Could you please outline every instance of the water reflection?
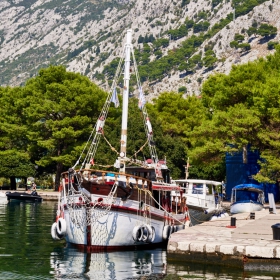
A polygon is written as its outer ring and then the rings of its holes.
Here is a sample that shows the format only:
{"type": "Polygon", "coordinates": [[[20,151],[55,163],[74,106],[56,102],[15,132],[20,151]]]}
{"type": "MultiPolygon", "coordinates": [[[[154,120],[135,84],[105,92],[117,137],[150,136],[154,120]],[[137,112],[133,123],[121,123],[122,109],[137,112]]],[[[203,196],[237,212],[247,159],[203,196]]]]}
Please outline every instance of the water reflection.
{"type": "Polygon", "coordinates": [[[254,271],[243,271],[243,269],[237,269],[229,268],[217,265],[195,264],[184,262],[180,260],[170,261],[167,252],[163,249],[157,249],[153,250],[86,254],[66,245],[65,241],[53,241],[50,233],[50,229],[56,214],[57,203],[44,201],[45,202],[37,204],[20,202],[16,202],[0,205],[0,280],[17,280],[26,279],[31,280],[70,279],[96,279],[101,280],[105,279],[124,280],[155,280],[162,279],[166,280],[197,279],[206,279],[259,280],[263,279],[268,280],[280,280],[279,270],[271,272],[258,271],[259,267],[253,267],[254,271]]]}
{"type": "Polygon", "coordinates": [[[171,280],[191,279],[232,280],[258,280],[262,279],[271,280],[280,280],[279,272],[244,271],[243,269],[232,268],[216,265],[209,265],[197,263],[189,263],[178,261],[167,261],[167,254],[165,250],[161,249],[137,251],[116,252],[104,253],[86,253],[80,252],[73,248],[69,247],[62,250],[57,250],[51,253],[51,267],[54,279],[82,279],[105,280],[109,279],[120,280],[171,280]]]}
{"type": "Polygon", "coordinates": [[[118,280],[131,279],[141,279],[142,276],[151,276],[155,279],[162,279],[166,274],[166,251],[159,249],[151,250],[118,252],[102,253],[84,253],[80,252],[75,249],[70,247],[64,249],[63,253],[55,252],[51,253],[51,268],[53,269],[56,279],[96,279],[100,280],[107,279],[114,279],[118,280]]]}

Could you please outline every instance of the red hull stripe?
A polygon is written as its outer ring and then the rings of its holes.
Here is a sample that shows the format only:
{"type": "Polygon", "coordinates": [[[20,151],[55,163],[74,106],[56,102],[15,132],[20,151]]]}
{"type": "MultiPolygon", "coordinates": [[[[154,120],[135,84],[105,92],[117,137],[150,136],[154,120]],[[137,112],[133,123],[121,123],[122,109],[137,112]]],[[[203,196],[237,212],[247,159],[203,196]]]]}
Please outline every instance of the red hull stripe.
{"type": "MultiPolygon", "coordinates": [[[[145,214],[143,213],[146,211],[140,210],[142,211],[133,208],[122,206],[117,205],[113,205],[112,204],[111,209],[115,209],[113,210],[123,212],[137,214],[137,211],[139,215],[145,214]]],[[[167,215],[169,214],[167,212],[165,217],[165,215],[160,215],[153,213],[151,213],[151,219],[158,220],[167,221],[169,220],[174,221],[175,226],[181,224],[179,223],[173,218],[167,215]]],[[[184,223],[186,219],[184,214],[183,217],[181,219],[177,219],[182,223],[184,223]]],[[[81,203],[75,203],[78,207],[84,205],[81,203]]],[[[103,204],[100,204],[100,207],[104,206],[108,206],[107,205],[103,204]]],[[[65,210],[67,207],[65,203],[64,208],[65,210]]],[[[148,215],[149,217],[150,213],[147,213],[147,217],[148,215]]]]}

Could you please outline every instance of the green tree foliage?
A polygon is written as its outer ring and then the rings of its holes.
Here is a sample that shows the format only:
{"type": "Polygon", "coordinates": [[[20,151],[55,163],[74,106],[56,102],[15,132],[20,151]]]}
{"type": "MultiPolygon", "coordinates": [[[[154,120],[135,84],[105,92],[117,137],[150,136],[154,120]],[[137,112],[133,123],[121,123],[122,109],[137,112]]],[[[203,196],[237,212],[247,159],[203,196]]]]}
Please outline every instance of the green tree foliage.
{"type": "Polygon", "coordinates": [[[276,45],[280,44],[278,43],[280,42],[271,41],[269,42],[268,43],[268,47],[266,47],[270,50],[275,49],[276,45]]]}
{"type": "Polygon", "coordinates": [[[188,29],[192,28],[195,23],[194,21],[189,19],[190,18],[186,18],[185,23],[185,24],[187,28],[188,29]]]}
{"type": "Polygon", "coordinates": [[[247,31],[248,36],[252,36],[253,34],[257,34],[257,28],[253,27],[250,27],[247,31]]]}
{"type": "Polygon", "coordinates": [[[244,36],[240,34],[236,33],[234,37],[234,40],[240,42],[242,42],[244,40],[244,36]]]}
{"type": "Polygon", "coordinates": [[[154,50],[157,50],[161,48],[161,47],[165,48],[169,46],[169,40],[165,38],[162,38],[155,40],[153,43],[154,50]]]}
{"type": "Polygon", "coordinates": [[[158,50],[154,52],[155,56],[158,58],[162,57],[163,54],[162,51],[158,50]]]}
{"type": "Polygon", "coordinates": [[[207,18],[207,13],[204,11],[200,11],[197,15],[197,17],[199,20],[202,19],[206,20],[207,18]]]}
{"type": "Polygon", "coordinates": [[[235,13],[237,18],[238,17],[246,14],[250,12],[256,6],[261,4],[265,2],[267,0],[232,0],[232,5],[235,9],[235,13]]]}
{"type": "Polygon", "coordinates": [[[114,58],[116,59],[113,59],[111,63],[105,66],[102,73],[106,75],[109,79],[113,79],[115,75],[116,70],[118,66],[120,59],[118,58],[114,58]]]}
{"type": "Polygon", "coordinates": [[[210,53],[204,55],[206,56],[203,59],[203,64],[207,69],[211,69],[214,68],[215,62],[216,64],[217,59],[215,55],[216,54],[208,54],[210,53]]]}
{"type": "Polygon", "coordinates": [[[96,42],[89,40],[91,41],[85,41],[83,45],[77,49],[75,49],[75,50],[68,53],[67,58],[68,60],[72,59],[72,58],[77,56],[82,52],[87,49],[91,49],[95,44],[96,42]]]}
{"type": "Polygon", "coordinates": [[[273,26],[266,24],[261,24],[257,31],[257,35],[258,34],[262,36],[267,38],[272,37],[277,35],[277,28],[273,26]]]}
{"type": "Polygon", "coordinates": [[[190,139],[192,139],[192,148],[191,155],[199,161],[221,161],[226,152],[245,151],[248,146],[259,150],[263,159],[261,173],[256,176],[259,180],[275,180],[279,177],[280,168],[279,129],[280,125],[279,104],[279,98],[280,88],[279,84],[280,74],[280,48],[278,47],[275,54],[263,59],[233,68],[229,75],[219,74],[210,77],[204,84],[202,88],[202,102],[209,112],[208,119],[190,133],[190,139]],[[271,169],[265,169],[268,165],[271,169]]]}
{"type": "Polygon", "coordinates": [[[138,39],[138,44],[143,43],[144,42],[144,38],[141,34],[138,39]]]}
{"type": "MultiPolygon", "coordinates": [[[[205,109],[202,104],[200,99],[195,96],[191,96],[183,99],[182,93],[177,94],[175,93],[162,93],[158,99],[154,100],[154,106],[149,106],[148,108],[156,118],[156,127],[160,128],[165,136],[159,143],[160,151],[164,151],[168,161],[168,165],[172,166],[172,174],[176,177],[184,177],[184,169],[183,165],[185,165],[188,157],[190,143],[188,135],[195,127],[199,127],[203,122],[205,118],[205,109]]],[[[196,173],[199,170],[193,168],[192,177],[194,179],[197,175],[201,175],[206,167],[202,164],[198,164],[200,174],[196,173]]],[[[208,178],[211,178],[215,179],[212,176],[208,178]]]]}
{"type": "Polygon", "coordinates": [[[241,43],[243,44],[239,44],[238,47],[242,49],[242,51],[248,51],[252,48],[251,47],[249,43],[241,43]]]}
{"type": "MultiPolygon", "coordinates": [[[[233,20],[233,13],[228,14],[210,28],[209,22],[205,21],[194,22],[192,19],[186,18],[184,23],[179,28],[170,30],[166,32],[173,41],[188,35],[188,29],[193,28],[194,33],[198,36],[193,35],[181,43],[181,46],[168,52],[168,54],[164,56],[157,52],[159,48],[165,48],[169,45],[169,40],[161,38],[153,41],[153,49],[151,52],[143,54],[139,51],[135,53],[137,63],[140,65],[139,70],[142,83],[147,80],[152,81],[161,80],[173,70],[186,71],[187,73],[191,73],[195,71],[196,67],[200,68],[204,65],[209,69],[213,69],[215,66],[215,58],[210,58],[208,55],[200,64],[196,64],[193,60],[187,60],[196,53],[198,47],[206,40],[212,37],[233,20]],[[150,57],[153,53],[157,58],[156,60],[151,60],[150,57]]],[[[256,6],[264,2],[266,0],[233,0],[232,5],[235,9],[235,17],[241,16],[251,11],[256,6]]],[[[139,35],[138,43],[152,42],[147,34],[145,37],[139,35]]],[[[201,12],[195,17],[203,19],[206,17],[207,12],[201,12]]],[[[236,40],[231,43],[231,47],[238,48],[240,43],[236,40]]],[[[215,6],[223,2],[222,0],[213,0],[211,5],[215,6]]],[[[249,45],[242,45],[241,48],[245,51],[250,50],[249,45]]],[[[253,22],[254,32],[257,30],[257,22],[253,22]]],[[[183,7],[189,0],[181,2],[183,7]]]]}
{"type": "Polygon", "coordinates": [[[210,25],[210,23],[206,21],[201,21],[203,22],[200,22],[196,24],[194,24],[193,29],[194,33],[203,32],[203,31],[207,31],[210,25]]]}
{"type": "Polygon", "coordinates": [[[182,0],[182,2],[181,6],[183,7],[189,4],[190,2],[190,0],[182,0]]]}
{"type": "Polygon", "coordinates": [[[96,119],[101,108],[102,101],[104,101],[105,95],[99,88],[90,82],[87,78],[75,73],[67,72],[65,68],[61,66],[52,66],[46,69],[42,69],[37,77],[29,80],[26,84],[22,91],[22,97],[19,103],[22,108],[27,127],[26,136],[29,142],[28,147],[29,152],[39,166],[52,166],[56,173],[56,188],[59,184],[60,174],[64,170],[65,166],[72,166],[74,162],[81,150],[83,145],[88,138],[94,118],[96,119]]]}
{"type": "Polygon", "coordinates": [[[12,190],[16,188],[15,177],[24,177],[33,176],[35,173],[35,165],[30,163],[30,156],[27,151],[28,139],[26,136],[27,130],[25,123],[25,117],[23,111],[24,107],[20,105],[20,100],[22,92],[21,88],[16,87],[14,88],[6,87],[8,88],[0,88],[0,101],[1,103],[0,112],[0,176],[3,177],[10,178],[12,190]]]}
{"type": "Polygon", "coordinates": [[[235,41],[231,41],[230,43],[230,47],[233,48],[238,48],[239,44],[238,42],[234,40],[235,41]]]}
{"type": "Polygon", "coordinates": [[[171,37],[171,39],[176,40],[177,40],[185,36],[187,36],[188,32],[187,26],[183,25],[178,28],[180,29],[176,29],[170,30],[167,32],[171,37]]]}
{"type": "Polygon", "coordinates": [[[224,1],[220,0],[212,0],[212,9],[216,7],[218,5],[224,1]]]}
{"type": "Polygon", "coordinates": [[[185,93],[187,90],[188,89],[184,86],[182,86],[178,88],[178,92],[181,93],[185,93]]]}

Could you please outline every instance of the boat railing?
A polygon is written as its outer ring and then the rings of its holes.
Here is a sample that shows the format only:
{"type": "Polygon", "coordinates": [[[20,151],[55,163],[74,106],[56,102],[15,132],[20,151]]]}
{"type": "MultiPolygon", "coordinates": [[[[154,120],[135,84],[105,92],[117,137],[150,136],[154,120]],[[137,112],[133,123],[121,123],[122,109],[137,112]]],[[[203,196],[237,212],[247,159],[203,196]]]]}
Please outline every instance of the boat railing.
{"type": "MultiPolygon", "coordinates": [[[[152,189],[152,184],[151,180],[147,179],[143,179],[143,177],[136,176],[136,175],[118,172],[111,171],[107,171],[95,169],[90,169],[87,168],[83,169],[75,170],[74,174],[81,178],[79,179],[85,180],[94,184],[112,184],[119,182],[125,182],[126,184],[131,186],[131,185],[135,188],[145,188],[151,191],[152,189]]],[[[62,176],[68,175],[68,172],[63,172],[62,176]]]]}

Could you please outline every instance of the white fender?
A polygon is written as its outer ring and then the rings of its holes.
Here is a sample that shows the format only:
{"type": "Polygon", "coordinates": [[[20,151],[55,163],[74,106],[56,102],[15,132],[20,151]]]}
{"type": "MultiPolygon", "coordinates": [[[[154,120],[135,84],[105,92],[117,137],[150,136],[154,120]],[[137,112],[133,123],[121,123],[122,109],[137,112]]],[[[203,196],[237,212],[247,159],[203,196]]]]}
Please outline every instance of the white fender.
{"type": "Polygon", "coordinates": [[[170,227],[172,228],[171,233],[177,232],[178,228],[177,230],[177,226],[173,225],[175,226],[170,227]]]}
{"type": "Polygon", "coordinates": [[[162,236],[163,240],[168,240],[169,237],[171,233],[171,227],[169,225],[165,225],[163,229],[163,231],[162,236]]]}
{"type": "Polygon", "coordinates": [[[155,237],[155,229],[154,227],[150,225],[146,225],[148,231],[148,235],[147,242],[149,242],[149,243],[154,241],[155,237]]]}
{"type": "Polygon", "coordinates": [[[51,228],[51,235],[54,240],[61,240],[62,238],[62,236],[59,236],[57,232],[57,224],[56,222],[54,223],[53,224],[51,228]]]}
{"type": "Polygon", "coordinates": [[[210,220],[210,221],[218,219],[217,218],[217,216],[215,215],[213,215],[210,220]]]}
{"type": "Polygon", "coordinates": [[[57,228],[56,228],[58,235],[65,235],[66,233],[66,220],[62,218],[59,218],[57,222],[57,228]]]}
{"type": "Polygon", "coordinates": [[[216,208],[212,207],[214,208],[209,208],[205,210],[204,211],[205,214],[209,214],[215,212],[216,210],[216,208]]]}
{"type": "Polygon", "coordinates": [[[142,231],[141,226],[135,226],[133,229],[133,231],[132,236],[134,241],[141,241],[142,239],[142,235],[143,235],[142,231]]]}

